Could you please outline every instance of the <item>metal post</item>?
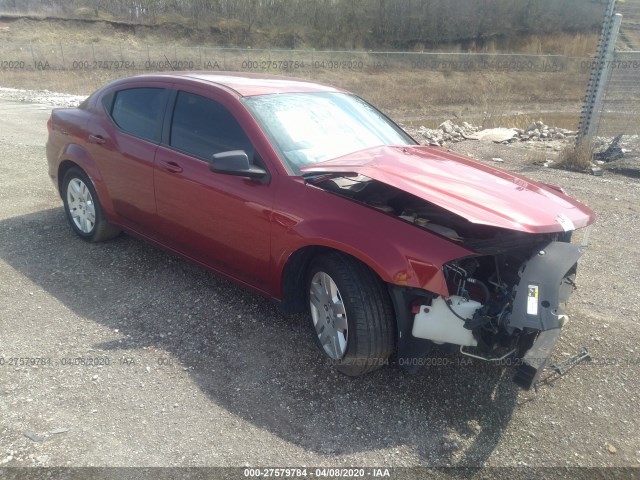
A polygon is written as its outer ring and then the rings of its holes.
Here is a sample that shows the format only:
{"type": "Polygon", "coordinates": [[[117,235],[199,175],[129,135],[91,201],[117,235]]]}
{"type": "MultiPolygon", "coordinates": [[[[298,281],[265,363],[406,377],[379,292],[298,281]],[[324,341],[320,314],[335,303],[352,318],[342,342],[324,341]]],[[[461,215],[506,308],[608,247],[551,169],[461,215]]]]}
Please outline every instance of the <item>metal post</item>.
{"type": "Polygon", "coordinates": [[[612,67],[616,42],[622,18],[622,15],[615,13],[616,0],[610,0],[610,1],[604,21],[597,53],[593,66],[590,80],[580,120],[577,140],[580,141],[584,138],[593,135],[596,129],[598,117],[602,106],[602,102],[612,67]]]}

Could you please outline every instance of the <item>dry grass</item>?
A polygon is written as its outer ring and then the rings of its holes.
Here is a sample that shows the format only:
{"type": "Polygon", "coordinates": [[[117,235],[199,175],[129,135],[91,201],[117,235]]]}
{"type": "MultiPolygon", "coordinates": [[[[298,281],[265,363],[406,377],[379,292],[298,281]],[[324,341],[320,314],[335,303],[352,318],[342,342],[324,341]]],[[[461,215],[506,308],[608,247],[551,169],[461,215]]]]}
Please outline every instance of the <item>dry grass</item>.
{"type": "MultiPolygon", "coordinates": [[[[380,108],[392,117],[408,125],[434,127],[445,120],[451,119],[459,123],[465,121],[488,128],[495,127],[525,128],[533,121],[540,120],[552,125],[572,129],[576,127],[583,94],[588,77],[577,79],[574,72],[529,73],[523,72],[442,72],[403,70],[377,72],[320,70],[316,71],[294,71],[287,74],[341,87],[354,92],[380,108]]],[[[72,71],[47,70],[43,71],[0,71],[0,85],[7,87],[48,90],[81,95],[87,95],[108,81],[145,72],[140,71],[106,70],[72,71]]]]}
{"type": "Polygon", "coordinates": [[[592,165],[592,161],[594,157],[594,149],[592,139],[586,138],[574,145],[568,145],[560,152],[558,160],[553,166],[557,168],[576,171],[587,171],[592,165]]]}
{"type": "MultiPolygon", "coordinates": [[[[577,72],[578,61],[570,61],[565,71],[463,71],[423,70],[411,67],[415,60],[428,62],[434,59],[457,61],[458,57],[374,55],[363,52],[347,53],[313,52],[312,59],[329,61],[356,60],[370,66],[380,58],[389,63],[389,68],[356,70],[336,69],[300,69],[287,72],[274,70],[263,73],[285,74],[339,86],[360,95],[399,121],[412,126],[436,126],[444,120],[465,121],[486,127],[503,126],[523,128],[535,120],[574,130],[590,72],[577,72]]],[[[243,22],[219,19],[208,27],[203,23],[194,28],[185,18],[169,14],[155,19],[163,26],[143,25],[117,25],[106,22],[37,21],[22,19],[4,23],[0,35],[0,52],[3,58],[23,61],[29,66],[36,60],[51,60],[51,69],[42,71],[18,71],[0,70],[0,85],[9,87],[52,90],[76,94],[88,94],[110,80],[144,72],[140,70],[105,70],[67,71],[76,61],[107,60],[132,60],[141,69],[147,60],[162,61],[165,54],[171,59],[189,60],[201,65],[202,56],[218,60],[221,69],[240,70],[245,60],[309,60],[309,52],[276,52],[256,50],[262,41],[269,41],[266,33],[250,49],[230,50],[207,50],[206,45],[232,43],[235,34],[241,34],[243,22]]],[[[490,42],[479,48],[468,46],[467,50],[486,53],[511,51],[515,53],[538,54],[554,53],[581,57],[595,52],[596,34],[561,34],[545,37],[530,35],[490,42]]],[[[446,45],[440,51],[462,51],[460,46],[446,45]]],[[[81,11],[79,15],[89,16],[96,11],[81,11]]]]}
{"type": "Polygon", "coordinates": [[[465,121],[488,128],[496,127],[525,128],[534,121],[541,120],[548,124],[570,129],[576,129],[582,101],[588,79],[587,75],[577,75],[573,72],[432,72],[398,71],[366,74],[354,72],[328,72],[316,73],[312,79],[337,85],[357,93],[395,118],[416,127],[422,125],[432,128],[449,118],[459,123],[465,121]]]}
{"type": "MultiPolygon", "coordinates": [[[[479,53],[516,53],[537,55],[542,54],[556,54],[579,57],[592,55],[596,50],[599,38],[597,33],[561,33],[552,35],[522,35],[510,38],[497,38],[483,42],[482,48],[476,48],[472,43],[467,50],[479,53]]],[[[448,45],[441,48],[442,51],[455,51],[459,52],[466,51],[459,47],[448,45]]]]}
{"type": "Polygon", "coordinates": [[[555,161],[554,156],[552,152],[545,148],[537,149],[537,148],[527,153],[527,160],[531,165],[540,166],[550,165],[551,161],[555,161]]]}
{"type": "Polygon", "coordinates": [[[549,53],[580,57],[592,55],[596,51],[598,42],[598,35],[590,33],[579,33],[575,34],[561,34],[541,37],[541,36],[522,37],[523,43],[517,51],[525,53],[536,54],[547,54],[549,53]]]}
{"type": "Polygon", "coordinates": [[[481,125],[485,128],[494,128],[498,127],[526,129],[530,124],[540,119],[539,116],[533,116],[532,114],[518,113],[508,114],[510,113],[505,113],[499,109],[497,109],[490,113],[486,111],[481,125]]]}

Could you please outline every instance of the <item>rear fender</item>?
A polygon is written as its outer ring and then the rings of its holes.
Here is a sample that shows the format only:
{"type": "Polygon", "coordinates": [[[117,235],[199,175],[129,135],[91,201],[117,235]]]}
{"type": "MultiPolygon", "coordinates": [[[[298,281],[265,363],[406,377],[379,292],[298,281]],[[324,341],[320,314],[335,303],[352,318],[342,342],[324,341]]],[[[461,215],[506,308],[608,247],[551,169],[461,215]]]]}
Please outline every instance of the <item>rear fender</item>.
{"type": "MultiPolygon", "coordinates": [[[[59,172],[68,169],[70,162],[81,168],[90,178],[98,195],[100,204],[110,220],[114,217],[115,213],[110,197],[102,176],[95,161],[84,147],[74,143],[66,145],[61,154],[62,161],[59,168],[59,172]]],[[[61,196],[63,195],[62,188],[63,177],[59,173],[58,178],[58,183],[61,196]]]]}

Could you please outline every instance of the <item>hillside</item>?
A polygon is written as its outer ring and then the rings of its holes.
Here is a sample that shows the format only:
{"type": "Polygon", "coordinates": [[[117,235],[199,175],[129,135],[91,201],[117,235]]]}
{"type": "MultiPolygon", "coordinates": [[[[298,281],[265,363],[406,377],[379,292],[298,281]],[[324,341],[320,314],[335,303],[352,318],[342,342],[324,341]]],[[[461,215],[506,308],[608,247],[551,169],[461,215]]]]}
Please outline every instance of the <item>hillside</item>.
{"type": "Polygon", "coordinates": [[[0,41],[51,43],[62,37],[68,42],[89,43],[150,43],[167,42],[178,45],[229,46],[260,48],[288,48],[354,50],[419,51],[427,50],[577,54],[572,39],[592,36],[598,33],[604,6],[602,0],[539,0],[526,2],[517,0],[485,0],[481,2],[457,0],[263,0],[232,2],[217,0],[146,1],[140,0],[133,2],[85,0],[32,0],[18,3],[14,0],[0,0],[0,41]]]}

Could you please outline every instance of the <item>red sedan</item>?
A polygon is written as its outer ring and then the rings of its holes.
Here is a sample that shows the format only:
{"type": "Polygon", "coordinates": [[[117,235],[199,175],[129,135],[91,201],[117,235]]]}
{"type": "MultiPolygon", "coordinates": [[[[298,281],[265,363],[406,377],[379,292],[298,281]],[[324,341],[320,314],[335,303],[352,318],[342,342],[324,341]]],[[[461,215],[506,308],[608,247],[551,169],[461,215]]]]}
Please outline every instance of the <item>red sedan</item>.
{"type": "Polygon", "coordinates": [[[84,240],[95,242],[110,239],[124,230],[189,259],[277,301],[285,313],[308,311],[317,346],[344,373],[357,376],[382,366],[394,352],[399,365],[412,371],[426,353],[438,347],[489,361],[511,356],[518,359],[517,383],[529,388],[537,379],[567,318],[562,308],[572,291],[581,246],[570,243],[572,231],[594,223],[594,212],[555,188],[447,152],[443,148],[423,147],[371,105],[354,95],[335,88],[293,79],[235,74],[173,72],[122,79],[102,87],[75,109],[55,109],[48,123],[47,152],[50,178],[59,190],[71,228],[84,240]]]}

